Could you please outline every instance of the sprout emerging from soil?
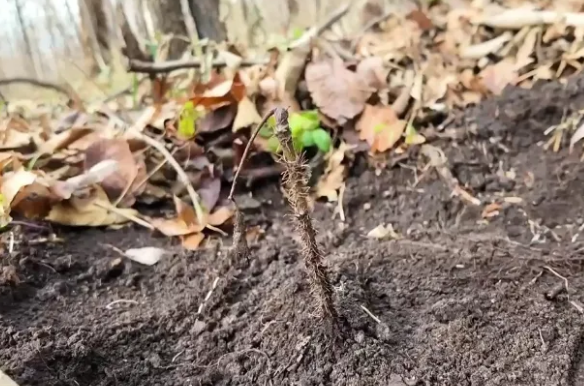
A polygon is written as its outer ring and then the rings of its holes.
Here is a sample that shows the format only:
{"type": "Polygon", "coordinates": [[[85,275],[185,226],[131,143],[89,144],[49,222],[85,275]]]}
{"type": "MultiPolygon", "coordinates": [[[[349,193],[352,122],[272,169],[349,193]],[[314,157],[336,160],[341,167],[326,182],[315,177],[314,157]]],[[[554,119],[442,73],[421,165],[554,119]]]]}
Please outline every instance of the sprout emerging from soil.
{"type": "Polygon", "coordinates": [[[307,167],[301,154],[295,150],[292,136],[288,121],[288,113],[286,109],[280,108],[275,108],[266,115],[258,126],[247,144],[233,181],[229,197],[236,207],[236,215],[232,253],[238,258],[249,256],[249,250],[245,238],[245,225],[243,214],[239,209],[233,198],[234,189],[240,172],[245,161],[250,146],[262,127],[273,114],[277,123],[273,134],[278,140],[282,149],[282,154],[279,161],[285,168],[283,175],[283,186],[286,198],[293,212],[295,226],[299,234],[302,245],[302,253],[309,276],[311,288],[317,304],[319,316],[334,320],[339,317],[333,301],[333,287],[328,277],[321,252],[316,241],[316,231],[313,225],[308,200],[309,191],[308,184],[307,167]]]}
{"type": "Polygon", "coordinates": [[[304,261],[309,274],[311,287],[316,300],[320,316],[334,318],[338,317],[333,301],[333,287],[328,277],[323,261],[323,256],[316,241],[316,231],[313,225],[308,201],[307,166],[304,162],[302,155],[295,150],[291,133],[288,122],[288,111],[282,108],[277,108],[274,112],[276,123],[275,134],[282,148],[282,156],[279,161],[286,167],[283,177],[283,185],[287,200],[293,212],[295,225],[300,237],[304,261]]]}

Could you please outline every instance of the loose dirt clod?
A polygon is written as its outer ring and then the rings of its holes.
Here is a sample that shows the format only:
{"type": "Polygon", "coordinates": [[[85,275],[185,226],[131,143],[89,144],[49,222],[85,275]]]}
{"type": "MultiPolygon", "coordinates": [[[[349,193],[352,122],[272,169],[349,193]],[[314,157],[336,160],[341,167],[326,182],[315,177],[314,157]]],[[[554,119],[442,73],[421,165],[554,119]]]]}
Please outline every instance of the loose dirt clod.
{"type": "Polygon", "coordinates": [[[303,245],[302,252],[306,267],[309,274],[311,287],[316,299],[320,316],[330,318],[337,318],[338,314],[332,299],[333,289],[327,274],[323,261],[323,257],[316,241],[316,234],[309,211],[306,166],[301,155],[294,149],[291,133],[288,122],[288,111],[282,108],[277,108],[274,112],[276,123],[275,134],[282,149],[282,156],[279,161],[286,167],[283,177],[283,185],[288,203],[294,214],[295,225],[303,245]]]}

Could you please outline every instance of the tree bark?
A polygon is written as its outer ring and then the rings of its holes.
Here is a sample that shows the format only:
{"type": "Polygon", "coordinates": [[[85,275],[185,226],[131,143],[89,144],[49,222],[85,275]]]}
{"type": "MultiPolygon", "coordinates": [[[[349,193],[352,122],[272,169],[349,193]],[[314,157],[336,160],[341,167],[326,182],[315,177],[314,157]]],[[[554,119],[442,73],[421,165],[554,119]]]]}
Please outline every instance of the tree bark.
{"type": "Polygon", "coordinates": [[[104,69],[110,58],[110,47],[108,39],[110,33],[109,32],[107,15],[103,6],[102,0],[79,0],[79,5],[81,25],[80,31],[83,48],[86,60],[86,67],[91,74],[95,74],[104,69]]]}
{"type": "Polygon", "coordinates": [[[158,30],[165,34],[171,35],[174,37],[169,45],[168,58],[170,60],[179,58],[188,46],[188,42],[184,40],[187,36],[187,32],[180,5],[180,1],[176,0],[149,0],[150,7],[156,19],[155,22],[158,30]]]}
{"type": "Polygon", "coordinates": [[[197,31],[200,38],[206,38],[218,42],[226,39],[226,32],[224,24],[220,20],[219,6],[220,0],[190,0],[191,12],[195,20],[197,31]]]}
{"type": "Polygon", "coordinates": [[[33,51],[32,43],[29,36],[27,32],[26,24],[22,12],[22,5],[19,0],[15,0],[15,4],[17,13],[17,17],[19,25],[22,35],[23,42],[25,46],[26,53],[29,58],[35,77],[39,77],[41,73],[40,65],[37,61],[33,51]]]}

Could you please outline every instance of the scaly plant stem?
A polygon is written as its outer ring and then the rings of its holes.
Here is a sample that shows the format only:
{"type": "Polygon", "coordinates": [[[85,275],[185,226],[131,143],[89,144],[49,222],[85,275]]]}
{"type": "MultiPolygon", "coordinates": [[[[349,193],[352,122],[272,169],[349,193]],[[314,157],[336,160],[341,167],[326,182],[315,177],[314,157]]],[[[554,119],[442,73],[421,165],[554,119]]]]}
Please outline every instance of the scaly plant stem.
{"type": "Polygon", "coordinates": [[[316,241],[316,231],[313,225],[308,201],[309,187],[308,189],[306,166],[301,155],[294,148],[291,133],[288,122],[288,113],[286,109],[276,107],[274,114],[276,121],[275,134],[282,148],[282,156],[280,161],[286,168],[283,177],[283,185],[287,200],[294,214],[295,225],[300,235],[300,241],[302,245],[302,253],[309,276],[311,287],[316,300],[319,313],[321,317],[336,319],[338,314],[333,301],[334,289],[328,277],[323,261],[323,256],[316,241]]]}

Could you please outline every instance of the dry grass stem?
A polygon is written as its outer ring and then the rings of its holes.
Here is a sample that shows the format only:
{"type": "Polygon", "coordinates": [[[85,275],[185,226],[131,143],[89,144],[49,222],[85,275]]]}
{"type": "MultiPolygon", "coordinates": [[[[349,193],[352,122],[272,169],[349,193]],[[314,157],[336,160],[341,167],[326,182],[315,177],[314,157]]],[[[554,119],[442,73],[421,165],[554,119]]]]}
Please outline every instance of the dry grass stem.
{"type": "Polygon", "coordinates": [[[244,258],[249,261],[249,256],[250,252],[246,237],[246,228],[244,215],[238,206],[233,197],[235,189],[240,173],[247,158],[250,148],[261,129],[274,112],[272,108],[264,117],[257,127],[247,143],[233,179],[228,198],[235,206],[235,224],[234,229],[232,251],[233,255],[238,261],[244,258]]]}

